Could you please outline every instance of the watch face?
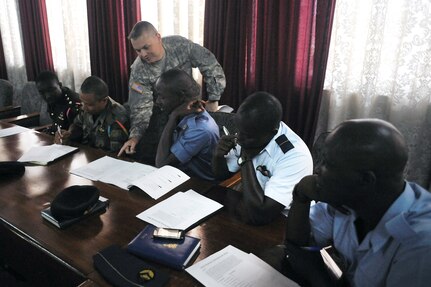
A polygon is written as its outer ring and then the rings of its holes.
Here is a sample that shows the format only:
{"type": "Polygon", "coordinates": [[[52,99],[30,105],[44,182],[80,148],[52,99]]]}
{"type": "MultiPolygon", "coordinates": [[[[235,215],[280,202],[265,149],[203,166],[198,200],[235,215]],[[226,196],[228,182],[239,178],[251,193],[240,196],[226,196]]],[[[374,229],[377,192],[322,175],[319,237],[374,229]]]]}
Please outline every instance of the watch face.
{"type": "Polygon", "coordinates": [[[237,161],[238,165],[241,166],[245,163],[244,157],[243,159],[241,156],[240,156],[237,161]]]}

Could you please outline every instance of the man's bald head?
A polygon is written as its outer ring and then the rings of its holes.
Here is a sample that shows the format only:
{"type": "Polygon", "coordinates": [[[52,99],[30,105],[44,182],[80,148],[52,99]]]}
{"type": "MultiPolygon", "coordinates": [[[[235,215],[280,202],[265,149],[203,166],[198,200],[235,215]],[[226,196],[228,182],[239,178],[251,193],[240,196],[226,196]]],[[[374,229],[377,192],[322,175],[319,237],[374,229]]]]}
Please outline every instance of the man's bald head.
{"type": "Polygon", "coordinates": [[[385,121],[377,119],[359,119],[346,121],[339,125],[330,133],[325,142],[328,151],[337,155],[338,158],[354,165],[359,169],[366,170],[373,170],[377,175],[384,176],[402,176],[408,157],[407,147],[403,136],[393,125],[385,121]]]}

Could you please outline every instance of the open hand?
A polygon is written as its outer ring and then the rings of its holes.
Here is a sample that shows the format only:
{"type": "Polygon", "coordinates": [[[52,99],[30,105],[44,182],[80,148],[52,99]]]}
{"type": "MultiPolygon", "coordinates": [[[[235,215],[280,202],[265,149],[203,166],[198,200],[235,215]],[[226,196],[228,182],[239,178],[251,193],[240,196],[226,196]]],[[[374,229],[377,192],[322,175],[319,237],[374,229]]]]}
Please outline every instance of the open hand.
{"type": "Polygon", "coordinates": [[[180,105],[173,110],[170,116],[177,118],[178,117],[182,117],[189,114],[194,113],[199,113],[205,110],[205,102],[201,100],[196,100],[192,101],[186,102],[180,105]]]}

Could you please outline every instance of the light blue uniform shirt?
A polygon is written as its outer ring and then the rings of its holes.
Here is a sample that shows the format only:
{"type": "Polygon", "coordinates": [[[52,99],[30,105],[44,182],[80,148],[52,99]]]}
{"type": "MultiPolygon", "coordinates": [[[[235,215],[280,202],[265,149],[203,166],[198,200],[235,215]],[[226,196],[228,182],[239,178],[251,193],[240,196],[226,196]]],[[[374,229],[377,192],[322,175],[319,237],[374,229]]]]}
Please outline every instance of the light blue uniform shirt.
{"type": "Polygon", "coordinates": [[[170,149],[170,150],[181,163],[179,168],[189,175],[199,177],[206,180],[215,180],[211,166],[212,156],[219,139],[219,128],[212,117],[208,113],[206,110],[201,113],[197,114],[191,114],[184,117],[177,126],[173,136],[173,144],[170,149]]]}
{"type": "Polygon", "coordinates": [[[431,194],[417,184],[407,182],[404,191],[386,212],[374,230],[368,233],[359,245],[354,224],[357,215],[352,211],[346,215],[336,210],[325,203],[318,203],[310,208],[310,216],[313,238],[318,246],[325,246],[332,244],[339,252],[342,257],[347,268],[347,276],[352,286],[364,286],[368,287],[379,286],[431,286],[431,194]]]}
{"type": "MultiPolygon", "coordinates": [[[[269,173],[267,176],[256,170],[257,179],[266,196],[278,202],[288,208],[292,199],[292,192],[295,185],[305,176],[312,174],[313,168],[312,156],[307,146],[300,137],[296,134],[284,123],[280,122],[279,128],[277,133],[264,149],[256,156],[252,160],[255,169],[259,166],[265,166],[269,173]],[[285,135],[294,148],[284,153],[275,140],[281,135],[285,135]]],[[[236,163],[241,151],[241,146],[237,145],[236,150],[232,149],[226,157],[226,161],[230,172],[237,172],[241,167],[236,163]]]]}

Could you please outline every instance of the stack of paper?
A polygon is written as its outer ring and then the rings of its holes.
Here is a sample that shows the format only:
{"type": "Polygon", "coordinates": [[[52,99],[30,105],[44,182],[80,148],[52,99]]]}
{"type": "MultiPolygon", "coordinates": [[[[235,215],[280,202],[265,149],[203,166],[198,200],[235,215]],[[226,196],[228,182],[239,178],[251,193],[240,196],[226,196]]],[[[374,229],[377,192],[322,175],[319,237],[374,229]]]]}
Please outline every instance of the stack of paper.
{"type": "Polygon", "coordinates": [[[221,287],[254,286],[258,287],[262,286],[281,287],[299,287],[299,285],[283,275],[255,255],[246,253],[230,245],[220,251],[215,253],[186,269],[187,272],[199,281],[205,286],[221,287]]]}
{"type": "Polygon", "coordinates": [[[65,145],[61,145],[53,144],[53,145],[33,147],[22,155],[18,160],[20,162],[27,162],[42,165],[46,165],[51,162],[65,155],[77,150],[78,148],[65,145]]]}
{"type": "Polygon", "coordinates": [[[128,189],[134,186],[139,188],[156,200],[174,188],[188,180],[190,177],[178,169],[171,166],[165,166],[159,169],[152,166],[134,162],[129,162],[105,156],[86,165],[70,171],[70,173],[95,181],[99,181],[115,185],[123,189],[128,189]]]}
{"type": "Polygon", "coordinates": [[[192,190],[188,190],[187,192],[179,192],[166,199],[137,215],[138,218],[159,227],[185,230],[202,219],[223,207],[222,205],[192,190]]]}

